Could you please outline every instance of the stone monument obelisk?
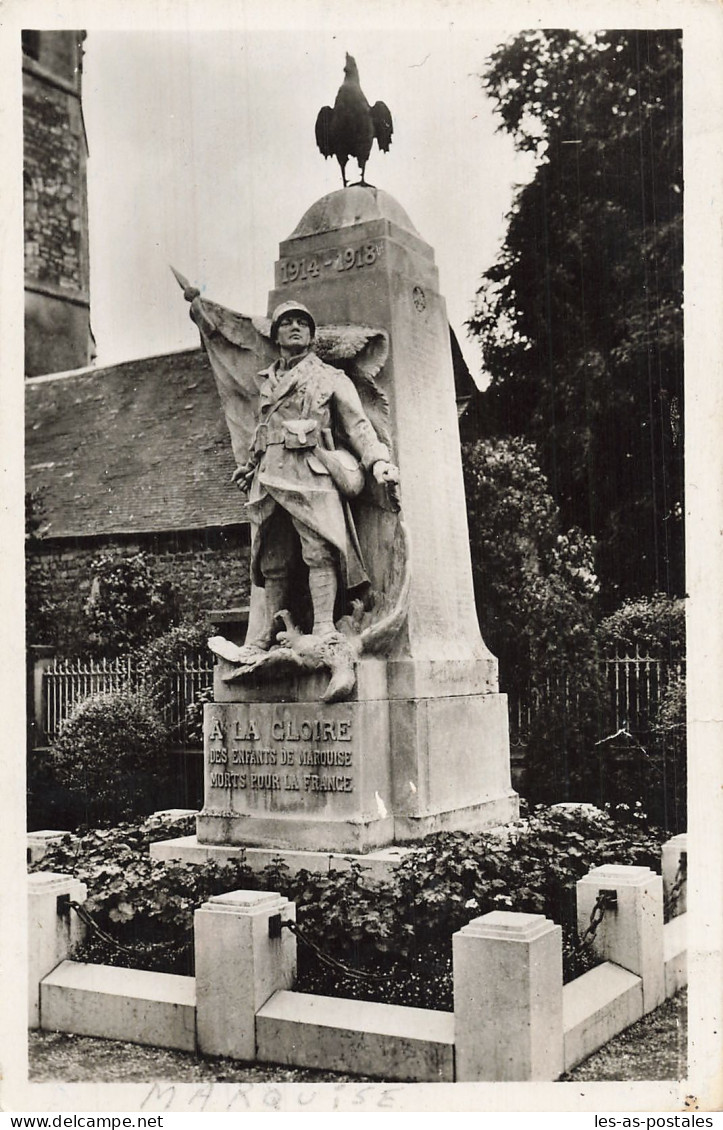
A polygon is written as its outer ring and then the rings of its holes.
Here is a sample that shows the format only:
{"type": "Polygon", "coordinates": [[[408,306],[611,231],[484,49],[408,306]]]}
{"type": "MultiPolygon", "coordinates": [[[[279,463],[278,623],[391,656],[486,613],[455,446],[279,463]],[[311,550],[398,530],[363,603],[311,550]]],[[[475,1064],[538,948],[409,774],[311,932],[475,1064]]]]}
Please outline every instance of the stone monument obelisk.
{"type": "Polygon", "coordinates": [[[205,707],[205,804],[197,819],[198,843],[355,852],[411,841],[437,830],[478,829],[501,824],[517,816],[518,799],[511,787],[506,695],[499,694],[496,661],[482,641],[475,611],[448,322],[432,248],[419,236],[402,207],[384,191],[363,184],[334,192],[313,204],[281,246],[268,312],[288,298],[306,305],[319,326],[364,326],[386,331],[390,351],[376,383],[388,402],[392,455],[400,471],[401,515],[363,494],[355,504],[358,535],[373,588],[389,604],[406,575],[404,618],[382,652],[356,658],[356,684],[344,701],[321,702],[327,676],[317,670],[228,678],[232,664],[219,660],[213,703],[205,707]]]}

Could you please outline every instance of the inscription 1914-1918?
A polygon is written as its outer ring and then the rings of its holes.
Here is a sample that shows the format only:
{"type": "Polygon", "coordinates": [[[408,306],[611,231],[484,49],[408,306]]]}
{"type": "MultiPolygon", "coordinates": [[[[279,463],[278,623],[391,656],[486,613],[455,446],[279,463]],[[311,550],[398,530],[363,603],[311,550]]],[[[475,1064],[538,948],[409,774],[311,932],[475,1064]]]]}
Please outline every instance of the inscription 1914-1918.
{"type": "Polygon", "coordinates": [[[321,251],[315,256],[296,258],[284,258],[279,261],[279,280],[281,285],[318,278],[320,274],[330,271],[347,271],[372,266],[383,257],[384,249],[383,243],[373,242],[365,242],[359,245],[348,246],[321,251]]]}

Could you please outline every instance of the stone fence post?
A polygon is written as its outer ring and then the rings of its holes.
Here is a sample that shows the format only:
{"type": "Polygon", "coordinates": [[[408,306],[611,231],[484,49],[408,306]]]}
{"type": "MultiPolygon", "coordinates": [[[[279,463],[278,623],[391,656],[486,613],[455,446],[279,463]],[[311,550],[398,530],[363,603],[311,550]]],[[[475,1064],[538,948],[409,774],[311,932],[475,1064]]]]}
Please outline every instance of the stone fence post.
{"type": "Polygon", "coordinates": [[[670,907],[669,916],[671,918],[684,914],[687,910],[687,833],[682,833],[673,837],[662,845],[661,856],[664,898],[667,902],[673,894],[673,901],[670,907]]]}
{"type": "Polygon", "coordinates": [[[32,689],[32,704],[28,703],[28,717],[31,739],[29,743],[31,747],[47,744],[47,736],[45,732],[45,703],[43,681],[45,672],[52,662],[55,655],[55,648],[47,645],[30,645],[29,650],[29,663],[32,668],[32,689]]]}
{"type": "Polygon", "coordinates": [[[663,935],[663,879],[645,866],[605,865],[593,869],[577,883],[577,921],[579,934],[583,934],[589,925],[592,912],[601,891],[615,891],[615,905],[606,910],[592,940],[593,951],[604,960],[612,962],[639,976],[643,983],[643,1009],[645,1014],[659,1006],[665,998],[663,935]]]}
{"type": "Polygon", "coordinates": [[[271,920],[277,917],[295,920],[295,905],[274,892],[240,890],[213,897],[194,913],[197,1037],[199,1051],[205,1054],[230,1056],[245,1061],[254,1061],[256,1054],[255,1018],[259,1009],[278,989],[292,989],[296,974],[296,938],[288,928],[276,933],[271,920]]]}
{"type": "Polygon", "coordinates": [[[87,893],[86,885],[69,875],[50,872],[38,872],[28,875],[28,987],[29,1027],[35,1029],[41,1027],[40,1004],[40,982],[61,962],[69,958],[85,937],[85,926],[69,906],[70,900],[84,903],[87,893]]]}
{"type": "Polygon", "coordinates": [[[67,831],[51,829],[45,829],[27,833],[26,840],[26,855],[28,864],[34,864],[40,861],[52,847],[56,845],[69,835],[67,831]]]}
{"type": "Polygon", "coordinates": [[[562,929],[540,914],[493,911],[471,921],[453,936],[453,965],[455,1036],[455,1077],[457,1081],[552,1081],[564,1071],[562,1000],[562,929]]]}

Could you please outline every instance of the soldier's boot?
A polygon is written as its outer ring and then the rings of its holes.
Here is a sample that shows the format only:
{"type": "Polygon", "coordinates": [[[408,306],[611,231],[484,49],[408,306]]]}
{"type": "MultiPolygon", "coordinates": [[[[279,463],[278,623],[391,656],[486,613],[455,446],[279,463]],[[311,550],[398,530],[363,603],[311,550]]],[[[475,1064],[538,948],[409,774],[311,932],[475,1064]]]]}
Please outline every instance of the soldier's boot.
{"type": "Polygon", "coordinates": [[[285,574],[280,576],[266,577],[264,587],[266,615],[266,627],[260,635],[251,641],[247,640],[245,646],[264,651],[268,651],[274,643],[278,629],[275,625],[276,616],[286,607],[288,588],[288,578],[285,574]]]}
{"type": "Polygon", "coordinates": [[[323,637],[336,634],[336,630],[333,620],[334,607],[337,591],[337,576],[335,567],[321,566],[309,568],[309,586],[314,614],[313,635],[323,637]]]}

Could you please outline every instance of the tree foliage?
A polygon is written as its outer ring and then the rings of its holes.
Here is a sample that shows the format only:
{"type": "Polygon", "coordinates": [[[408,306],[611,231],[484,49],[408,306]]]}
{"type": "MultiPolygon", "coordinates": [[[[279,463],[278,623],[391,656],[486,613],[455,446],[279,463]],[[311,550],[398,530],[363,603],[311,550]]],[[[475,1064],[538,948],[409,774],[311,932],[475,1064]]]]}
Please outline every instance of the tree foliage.
{"type": "Polygon", "coordinates": [[[593,599],[599,587],[594,570],[594,541],[576,528],[563,532],[560,515],[532,445],[518,438],[506,440],[482,440],[463,448],[463,458],[473,572],[482,633],[495,654],[525,678],[539,674],[546,663],[575,660],[579,644],[594,634],[593,599]]]}
{"type": "Polygon", "coordinates": [[[483,637],[499,660],[501,689],[536,701],[529,738],[525,794],[532,801],[584,799],[584,762],[597,737],[601,689],[595,621],[595,601],[598,585],[594,569],[594,542],[577,527],[565,530],[533,447],[517,437],[509,440],[481,440],[462,449],[476,599],[483,637]]]}
{"type": "Polygon", "coordinates": [[[482,81],[519,149],[534,152],[538,165],[532,181],[517,192],[499,261],[484,274],[470,330],[480,338],[491,383],[483,401],[490,435],[521,435],[534,441],[566,525],[578,525],[598,541],[598,568],[607,604],[653,590],[683,592],[682,453],[682,149],[680,37],[675,31],[615,31],[584,35],[559,30],[524,32],[493,54],[482,81]]]}
{"type": "Polygon", "coordinates": [[[145,554],[139,553],[126,557],[103,552],[91,564],[93,579],[90,595],[84,610],[84,630],[87,640],[87,653],[109,657],[126,653],[162,634],[178,620],[179,613],[177,593],[170,582],[157,579],[145,554]]]}
{"type": "Polygon", "coordinates": [[[494,651],[527,677],[534,676],[551,660],[562,663],[576,659],[579,645],[594,635],[593,599],[599,587],[594,570],[594,541],[575,527],[563,533],[559,512],[532,446],[517,437],[509,440],[482,440],[464,448],[464,467],[474,579],[483,634],[494,651]]]}

